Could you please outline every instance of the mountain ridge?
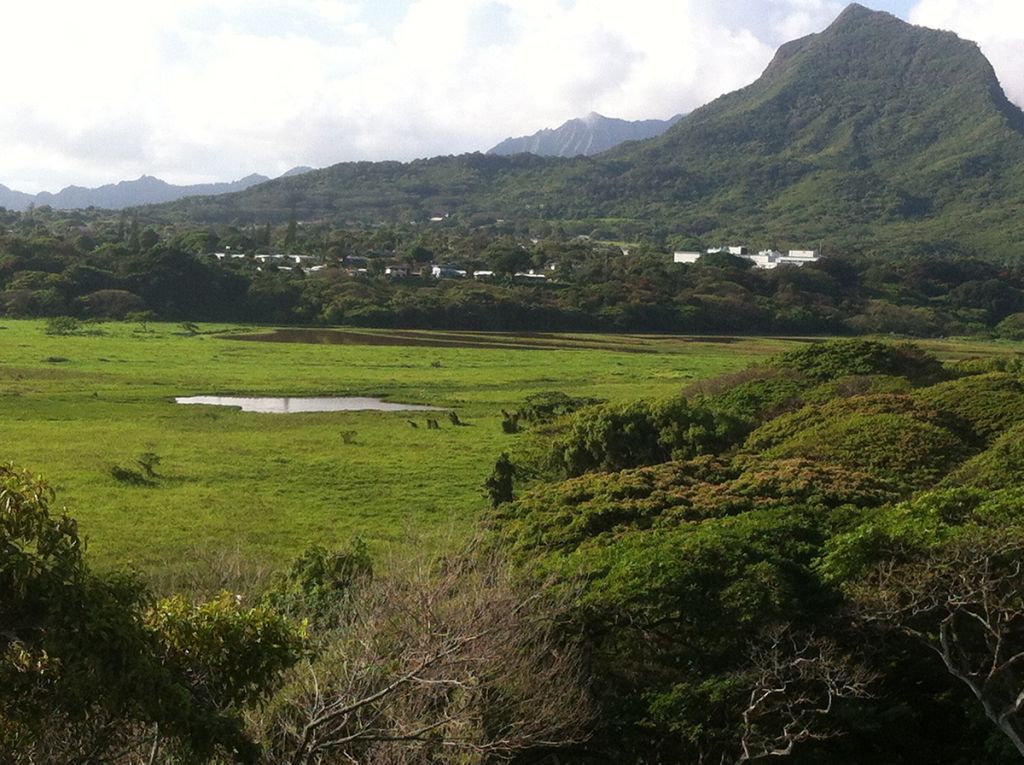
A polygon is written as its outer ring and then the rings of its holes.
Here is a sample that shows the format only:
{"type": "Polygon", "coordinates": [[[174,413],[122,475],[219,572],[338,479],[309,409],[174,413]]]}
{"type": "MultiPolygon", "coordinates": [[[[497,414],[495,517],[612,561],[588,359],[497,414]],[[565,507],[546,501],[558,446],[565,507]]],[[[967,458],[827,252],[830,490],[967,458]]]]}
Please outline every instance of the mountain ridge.
{"type": "Polygon", "coordinates": [[[653,119],[634,121],[610,118],[593,111],[583,117],[569,120],[558,127],[542,129],[531,135],[506,139],[488,150],[486,154],[507,156],[519,153],[530,153],[540,156],[551,156],[567,158],[581,155],[592,156],[608,150],[628,141],[642,140],[659,135],[676,123],[684,115],[678,114],[666,120],[653,119]]]}
{"type": "MultiPolygon", "coordinates": [[[[91,188],[75,185],[69,185],[55,193],[45,191],[34,194],[16,191],[0,183],[0,207],[16,211],[25,211],[31,206],[49,206],[56,209],[84,209],[90,207],[115,210],[138,206],[173,202],[187,197],[217,195],[242,191],[270,180],[267,176],[253,173],[235,181],[203,184],[174,185],[145,173],[135,180],[125,180],[91,188]]],[[[310,171],[314,168],[300,166],[291,169],[279,177],[293,177],[310,171]]]]}

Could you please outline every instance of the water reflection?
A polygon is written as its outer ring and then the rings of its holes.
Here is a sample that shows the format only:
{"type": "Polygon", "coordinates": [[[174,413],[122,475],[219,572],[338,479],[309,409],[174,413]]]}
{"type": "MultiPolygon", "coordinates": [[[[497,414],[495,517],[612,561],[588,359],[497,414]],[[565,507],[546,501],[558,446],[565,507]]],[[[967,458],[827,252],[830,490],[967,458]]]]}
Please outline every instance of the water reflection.
{"type": "Polygon", "coordinates": [[[249,397],[227,396],[192,396],[190,397],[176,397],[175,402],[179,404],[200,404],[241,408],[245,412],[284,414],[292,413],[350,411],[440,411],[441,407],[390,402],[381,399],[368,397],[249,397]]]}

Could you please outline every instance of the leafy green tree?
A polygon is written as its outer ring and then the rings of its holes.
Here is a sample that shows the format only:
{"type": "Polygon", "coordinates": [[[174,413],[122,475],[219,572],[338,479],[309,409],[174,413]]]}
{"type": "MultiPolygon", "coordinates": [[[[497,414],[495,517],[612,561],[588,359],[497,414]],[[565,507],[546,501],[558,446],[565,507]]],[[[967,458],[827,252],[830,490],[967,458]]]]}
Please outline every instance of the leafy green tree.
{"type": "Polygon", "coordinates": [[[994,493],[968,489],[929,493],[915,500],[869,516],[861,526],[831,541],[821,567],[827,577],[842,586],[863,620],[882,623],[913,638],[939,660],[951,676],[968,688],[990,721],[1007,737],[1019,754],[1024,757],[1024,564],[1024,493],[1018,488],[994,493]]]}
{"type": "Polygon", "coordinates": [[[504,274],[509,275],[529,269],[531,262],[531,257],[529,252],[512,242],[498,241],[491,244],[482,252],[482,256],[492,270],[504,274]]]}

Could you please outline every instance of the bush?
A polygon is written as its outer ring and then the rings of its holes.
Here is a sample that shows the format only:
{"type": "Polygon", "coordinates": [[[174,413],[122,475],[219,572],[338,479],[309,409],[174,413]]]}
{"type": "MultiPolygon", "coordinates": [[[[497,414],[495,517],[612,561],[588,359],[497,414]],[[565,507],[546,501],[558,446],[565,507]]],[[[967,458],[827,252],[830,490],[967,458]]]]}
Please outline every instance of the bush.
{"type": "Polygon", "coordinates": [[[517,413],[523,421],[532,422],[547,422],[572,413],[582,408],[599,404],[600,400],[588,397],[573,397],[559,391],[547,391],[527,396],[517,413]]]}
{"type": "Polygon", "coordinates": [[[995,328],[999,337],[1015,341],[1024,340],[1024,313],[1014,313],[1003,319],[995,328]]]}
{"type": "Polygon", "coordinates": [[[804,397],[805,403],[825,404],[837,399],[851,398],[857,396],[880,394],[900,394],[909,392],[913,386],[905,377],[886,375],[850,375],[823,383],[805,393],[804,397]]]}
{"type": "Polygon", "coordinates": [[[497,460],[491,475],[484,481],[484,489],[494,509],[502,504],[513,501],[514,482],[516,471],[515,466],[510,459],[507,453],[503,452],[497,460]]]}
{"type": "Polygon", "coordinates": [[[987,449],[963,464],[944,481],[944,485],[976,487],[993,490],[1007,489],[1024,485],[1024,424],[1020,424],[1008,430],[987,449]]]}
{"type": "Polygon", "coordinates": [[[799,376],[775,373],[777,375],[766,378],[744,381],[723,392],[703,398],[702,402],[715,411],[727,416],[731,416],[752,426],[791,410],[799,408],[803,405],[803,396],[807,386],[806,381],[799,376]]]}
{"type": "Polygon", "coordinates": [[[347,547],[329,550],[319,545],[313,545],[300,555],[292,564],[289,570],[277,576],[265,597],[266,603],[279,611],[300,618],[309,618],[316,622],[324,622],[339,610],[346,608],[350,597],[356,587],[372,578],[373,568],[367,545],[357,537],[347,547]]]}
{"type": "Polygon", "coordinates": [[[954,428],[961,423],[955,417],[906,395],[894,394],[876,394],[835,400],[819,405],[811,404],[797,411],[785,414],[766,423],[751,433],[742,447],[745,453],[758,453],[765,452],[809,429],[834,420],[858,414],[874,415],[889,414],[904,415],[945,428],[954,428]]]}
{"type": "Polygon", "coordinates": [[[658,528],[662,529],[711,518],[774,508],[797,507],[825,511],[844,506],[875,507],[898,497],[883,481],[866,473],[801,459],[771,461],[756,465],[744,472],[715,457],[702,457],[690,461],[676,462],[606,474],[590,474],[533,490],[495,513],[501,527],[525,561],[533,560],[538,552],[571,551],[581,546],[594,547],[611,544],[622,535],[634,531],[658,528]]]}
{"type": "Polygon", "coordinates": [[[554,460],[570,476],[592,471],[613,471],[720,452],[742,438],[745,429],[738,419],[728,414],[719,413],[704,405],[691,403],[683,397],[656,402],[639,401],[623,405],[601,405],[581,410],[571,418],[569,431],[555,441],[554,460]]]}
{"type": "Polygon", "coordinates": [[[57,316],[47,320],[45,327],[45,333],[49,335],[68,335],[78,333],[81,329],[81,322],[77,319],[67,316],[57,316]]]}
{"type": "Polygon", "coordinates": [[[969,430],[972,437],[986,443],[990,443],[1007,429],[1024,420],[1024,383],[1016,376],[999,372],[987,374],[976,375],[930,387],[919,391],[914,395],[917,400],[951,413],[961,419],[969,430]]]}
{"type": "Polygon", "coordinates": [[[936,483],[952,468],[968,455],[968,449],[961,439],[950,430],[909,413],[874,413],[854,412],[829,418],[800,430],[767,451],[761,456],[774,459],[799,457],[836,464],[851,470],[866,472],[909,490],[923,488],[936,483]]]}
{"type": "Polygon", "coordinates": [[[129,291],[114,289],[104,289],[82,296],[78,301],[84,314],[88,317],[98,319],[108,318],[122,320],[128,315],[145,309],[145,304],[142,298],[129,291]]]}
{"type": "Polygon", "coordinates": [[[892,375],[905,377],[915,384],[930,384],[945,378],[945,373],[941,364],[938,360],[912,345],[906,344],[895,345],[859,339],[844,339],[817,343],[777,356],[772,363],[779,367],[797,370],[818,381],[832,380],[853,375],[892,375]]]}

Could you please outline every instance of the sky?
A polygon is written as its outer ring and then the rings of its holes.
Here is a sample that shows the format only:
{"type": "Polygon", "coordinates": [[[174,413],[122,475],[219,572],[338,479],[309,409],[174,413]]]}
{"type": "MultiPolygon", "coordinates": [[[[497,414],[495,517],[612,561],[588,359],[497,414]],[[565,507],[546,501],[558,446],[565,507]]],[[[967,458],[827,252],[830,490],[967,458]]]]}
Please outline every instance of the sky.
{"type": "MultiPolygon", "coordinates": [[[[0,14],[0,43],[6,62],[0,123],[0,183],[25,192],[56,191],[70,184],[93,186],[151,174],[173,183],[228,181],[256,172],[273,177],[299,164],[318,167],[349,160],[400,160],[486,150],[508,136],[526,135],[593,111],[625,119],[665,118],[692,109],[757,79],[781,43],[825,28],[847,3],[841,0],[305,0],[38,0],[4,4],[0,14]]],[[[870,7],[891,12],[912,23],[951,30],[980,44],[1013,102],[1024,105],[1024,1],[1005,0],[861,0],[870,7]]]]}

